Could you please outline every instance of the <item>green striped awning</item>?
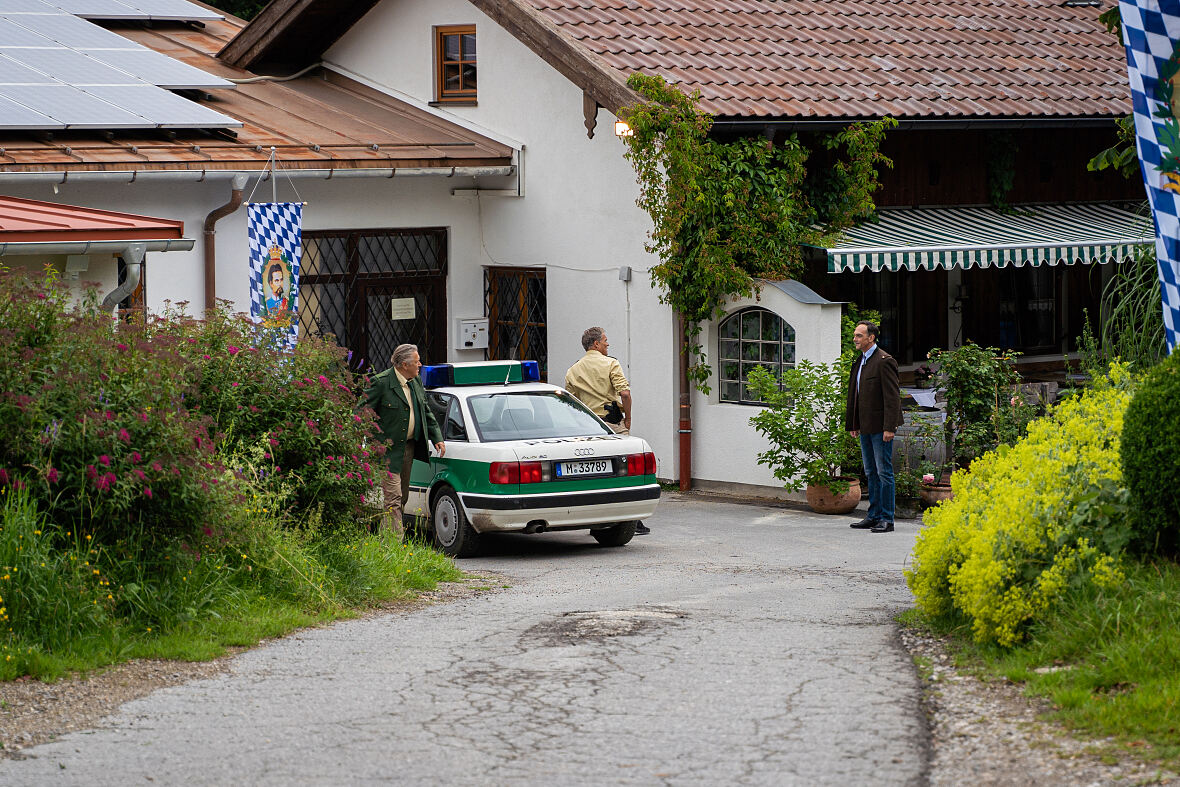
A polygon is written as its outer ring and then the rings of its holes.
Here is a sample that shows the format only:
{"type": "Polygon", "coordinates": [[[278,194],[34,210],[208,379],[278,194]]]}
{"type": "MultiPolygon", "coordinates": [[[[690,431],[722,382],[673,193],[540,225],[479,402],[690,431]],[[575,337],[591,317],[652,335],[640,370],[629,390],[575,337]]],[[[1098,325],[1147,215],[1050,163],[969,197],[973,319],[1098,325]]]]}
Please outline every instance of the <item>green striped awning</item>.
{"type": "Polygon", "coordinates": [[[996,267],[1085,262],[1117,262],[1131,255],[1134,247],[1155,242],[1151,217],[1138,215],[1111,203],[1081,204],[1020,206],[1015,215],[1001,214],[989,208],[972,207],[880,209],[878,222],[867,223],[845,231],[839,242],[826,250],[828,272],[922,270],[980,267],[996,267]]]}

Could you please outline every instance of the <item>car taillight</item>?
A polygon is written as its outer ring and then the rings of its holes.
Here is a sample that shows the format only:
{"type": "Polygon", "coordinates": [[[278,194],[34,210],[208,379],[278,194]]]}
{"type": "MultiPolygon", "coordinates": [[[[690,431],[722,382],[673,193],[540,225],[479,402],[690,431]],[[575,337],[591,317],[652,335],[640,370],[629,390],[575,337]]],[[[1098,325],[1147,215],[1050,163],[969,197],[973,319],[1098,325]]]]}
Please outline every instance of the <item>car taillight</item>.
{"type": "Polygon", "coordinates": [[[626,455],[626,474],[629,476],[640,475],[654,475],[656,472],[656,461],[654,453],[649,452],[641,454],[626,455]]]}
{"type": "Polygon", "coordinates": [[[494,462],[490,464],[489,479],[492,484],[516,484],[520,482],[520,466],[518,462],[494,462]]]}
{"type": "Polygon", "coordinates": [[[539,483],[543,481],[542,466],[541,462],[523,462],[519,464],[519,481],[521,484],[532,483],[539,483]]]}

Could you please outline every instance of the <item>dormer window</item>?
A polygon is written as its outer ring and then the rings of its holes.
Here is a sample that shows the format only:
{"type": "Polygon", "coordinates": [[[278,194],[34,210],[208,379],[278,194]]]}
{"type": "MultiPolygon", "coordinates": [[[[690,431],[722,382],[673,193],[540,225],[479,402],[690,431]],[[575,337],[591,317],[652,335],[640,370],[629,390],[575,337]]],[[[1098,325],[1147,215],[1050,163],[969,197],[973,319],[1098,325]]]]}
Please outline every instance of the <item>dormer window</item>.
{"type": "Polygon", "coordinates": [[[436,101],[444,103],[475,103],[477,97],[476,30],[474,25],[435,27],[436,91],[436,101]]]}

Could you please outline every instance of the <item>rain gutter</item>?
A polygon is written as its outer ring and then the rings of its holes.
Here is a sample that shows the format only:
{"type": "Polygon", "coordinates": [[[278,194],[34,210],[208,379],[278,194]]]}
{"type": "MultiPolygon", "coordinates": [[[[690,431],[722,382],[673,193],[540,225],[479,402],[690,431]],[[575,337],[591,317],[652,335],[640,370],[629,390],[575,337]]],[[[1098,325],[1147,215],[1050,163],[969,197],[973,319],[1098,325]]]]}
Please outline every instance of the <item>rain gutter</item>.
{"type": "MultiPolygon", "coordinates": [[[[240,175],[265,181],[271,177],[270,169],[250,170],[201,169],[197,170],[147,170],[27,172],[0,172],[0,183],[48,183],[53,184],[105,182],[134,183],[142,181],[190,181],[228,180],[240,175]]],[[[400,168],[365,168],[281,169],[279,177],[295,179],[320,179],[327,180],[361,178],[442,177],[502,177],[514,175],[517,168],[513,165],[498,166],[475,166],[400,168]]]]}
{"type": "Polygon", "coordinates": [[[49,255],[122,254],[137,244],[143,244],[145,251],[189,251],[195,246],[195,240],[190,238],[176,238],[172,239],[144,240],[59,241],[51,242],[0,242],[0,256],[45,254],[49,255]]]}

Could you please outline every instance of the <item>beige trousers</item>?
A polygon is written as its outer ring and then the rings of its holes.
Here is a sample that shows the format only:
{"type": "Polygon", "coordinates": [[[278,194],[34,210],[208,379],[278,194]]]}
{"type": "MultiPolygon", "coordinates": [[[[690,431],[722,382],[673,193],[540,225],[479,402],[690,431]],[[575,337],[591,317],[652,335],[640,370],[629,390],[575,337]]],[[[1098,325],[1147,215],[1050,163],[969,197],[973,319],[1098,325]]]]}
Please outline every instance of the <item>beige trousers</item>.
{"type": "Polygon", "coordinates": [[[405,507],[409,496],[411,471],[414,459],[414,441],[407,440],[403,454],[400,472],[388,471],[382,480],[382,488],[384,496],[384,526],[400,538],[404,535],[403,519],[405,507]]]}

